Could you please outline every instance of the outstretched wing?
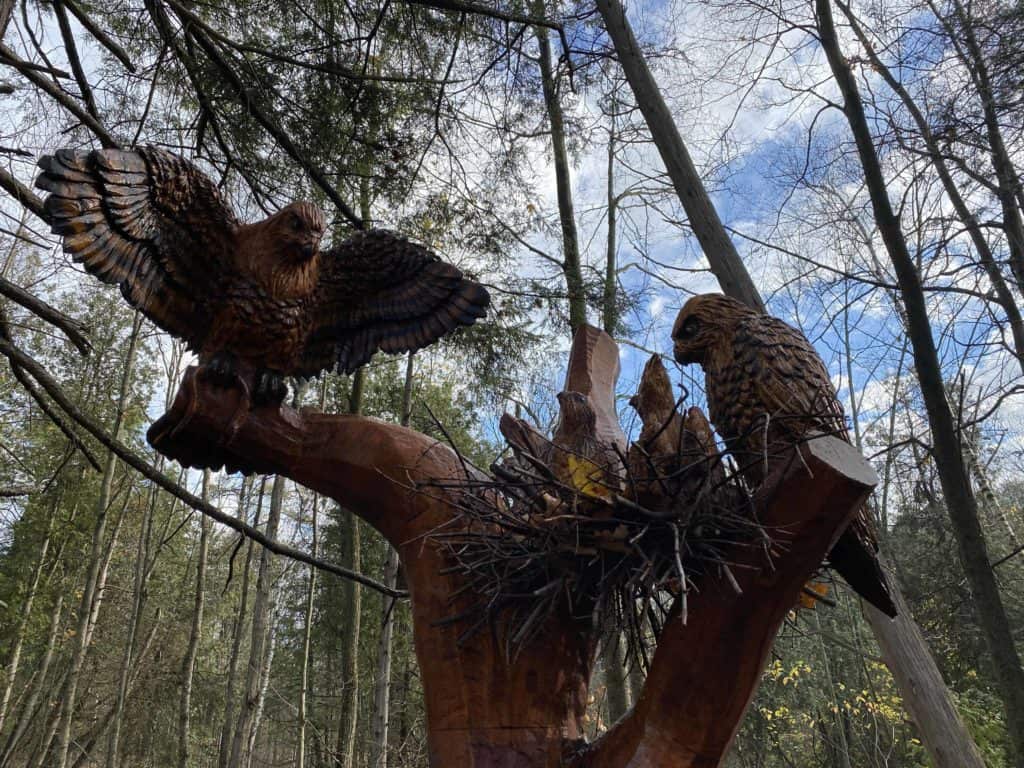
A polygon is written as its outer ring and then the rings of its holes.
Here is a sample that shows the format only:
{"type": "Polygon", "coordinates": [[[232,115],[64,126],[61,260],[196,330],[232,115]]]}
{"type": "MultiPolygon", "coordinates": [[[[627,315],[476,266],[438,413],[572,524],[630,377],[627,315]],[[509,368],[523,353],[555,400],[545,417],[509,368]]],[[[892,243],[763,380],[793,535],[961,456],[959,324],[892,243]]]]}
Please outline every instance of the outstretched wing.
{"type": "Polygon", "coordinates": [[[799,439],[814,431],[847,437],[843,411],[824,363],[804,335],[784,322],[771,316],[758,314],[744,319],[737,325],[733,344],[758,401],[778,431],[799,439]]]}
{"type": "Polygon", "coordinates": [[[393,353],[417,350],[434,342],[458,326],[471,324],[484,316],[490,297],[481,285],[464,277],[459,269],[441,260],[430,251],[394,233],[382,230],[372,230],[359,233],[321,255],[320,276],[316,295],[310,306],[312,330],[299,362],[299,375],[310,376],[335,366],[341,371],[349,373],[368,361],[376,350],[393,353]]]}
{"type": "Polygon", "coordinates": [[[63,236],[64,250],[104,282],[119,284],[124,297],[158,325],[198,349],[210,324],[210,303],[218,297],[222,276],[231,268],[232,250],[237,220],[211,180],[188,161],[163,150],[149,147],[133,151],[109,149],[85,152],[63,149],[40,159],[41,174],[35,184],[50,193],[45,203],[53,233],[63,236]]]}

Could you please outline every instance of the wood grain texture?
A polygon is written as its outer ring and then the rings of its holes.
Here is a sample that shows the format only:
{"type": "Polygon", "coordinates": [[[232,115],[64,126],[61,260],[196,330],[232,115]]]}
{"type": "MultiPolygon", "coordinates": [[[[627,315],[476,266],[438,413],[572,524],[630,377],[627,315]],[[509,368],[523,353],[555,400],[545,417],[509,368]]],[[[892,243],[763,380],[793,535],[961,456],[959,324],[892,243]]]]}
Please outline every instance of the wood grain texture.
{"type": "MultiPolygon", "coordinates": [[[[738,596],[711,579],[690,597],[689,624],[670,620],[663,631],[646,686],[637,706],[599,742],[585,746],[582,727],[596,640],[591,627],[555,614],[542,634],[510,661],[497,641],[500,632],[481,632],[466,644],[459,645],[460,626],[438,623],[467,604],[468,597],[455,597],[464,582],[458,574],[442,575],[445,559],[427,533],[459,522],[447,490],[434,484],[464,477],[465,469],[451,449],[415,431],[369,418],[266,406],[251,411],[239,389],[218,387],[189,371],[170,412],[153,425],[147,437],[159,450],[185,464],[281,473],[343,504],[379,530],[401,553],[410,590],[415,643],[425,691],[431,765],[446,768],[554,768],[558,766],[672,768],[719,766],[755,689],[775,632],[803,584],[875,482],[870,469],[851,447],[831,437],[804,446],[804,457],[767,482],[758,499],[760,513],[787,544],[768,569],[762,549],[740,548],[730,558],[755,567],[736,572],[744,593],[738,596]]],[[[572,387],[585,387],[606,413],[614,383],[605,367],[590,382],[572,379],[572,387]]],[[[609,339],[579,346],[575,356],[609,355],[609,339]]],[[[574,360],[571,371],[593,370],[590,364],[574,360]]]]}

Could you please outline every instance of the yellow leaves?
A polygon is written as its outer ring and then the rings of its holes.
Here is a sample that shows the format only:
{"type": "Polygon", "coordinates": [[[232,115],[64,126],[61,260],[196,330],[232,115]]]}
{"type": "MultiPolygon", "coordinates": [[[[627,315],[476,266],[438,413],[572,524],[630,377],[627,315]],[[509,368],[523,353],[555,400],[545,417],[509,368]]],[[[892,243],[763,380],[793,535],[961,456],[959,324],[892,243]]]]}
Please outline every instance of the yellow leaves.
{"type": "Polygon", "coordinates": [[[814,595],[825,598],[829,591],[829,585],[825,583],[811,581],[804,585],[804,591],[801,592],[799,599],[799,604],[801,608],[808,609],[813,609],[818,601],[814,595]],[[807,593],[813,591],[813,595],[807,593]]]}
{"type": "Polygon", "coordinates": [[[602,498],[607,498],[611,495],[611,491],[601,481],[603,473],[601,468],[593,462],[585,458],[570,454],[567,458],[570,484],[579,491],[585,494],[602,498]]]}

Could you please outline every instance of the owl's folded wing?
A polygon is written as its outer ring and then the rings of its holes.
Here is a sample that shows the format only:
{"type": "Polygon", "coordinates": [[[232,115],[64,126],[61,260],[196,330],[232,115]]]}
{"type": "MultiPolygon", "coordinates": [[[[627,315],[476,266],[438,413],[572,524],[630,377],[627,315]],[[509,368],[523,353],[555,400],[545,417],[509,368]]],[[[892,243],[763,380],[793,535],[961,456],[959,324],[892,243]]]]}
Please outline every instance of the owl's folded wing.
{"type": "Polygon", "coordinates": [[[224,273],[231,268],[236,218],[210,179],[189,162],[164,150],[149,147],[133,151],[110,149],[82,152],[65,149],[40,159],[36,186],[49,192],[45,205],[53,232],[63,237],[64,250],[91,273],[105,282],[119,284],[124,297],[158,325],[198,349],[210,324],[210,303],[217,298],[224,273]]]}
{"type": "Polygon", "coordinates": [[[463,276],[459,269],[441,260],[429,250],[388,231],[372,230],[356,235],[321,255],[320,278],[315,299],[310,305],[313,328],[299,362],[299,375],[309,376],[334,367],[343,372],[351,372],[369,360],[376,350],[392,353],[418,350],[432,343],[459,326],[470,325],[485,315],[490,296],[481,285],[463,276]]]}
{"type": "Polygon", "coordinates": [[[743,320],[737,326],[733,344],[755,391],[757,401],[763,404],[770,418],[779,429],[798,438],[813,432],[834,434],[845,439],[847,433],[843,410],[824,364],[812,346],[802,334],[782,321],[766,315],[756,315],[743,320]]]}

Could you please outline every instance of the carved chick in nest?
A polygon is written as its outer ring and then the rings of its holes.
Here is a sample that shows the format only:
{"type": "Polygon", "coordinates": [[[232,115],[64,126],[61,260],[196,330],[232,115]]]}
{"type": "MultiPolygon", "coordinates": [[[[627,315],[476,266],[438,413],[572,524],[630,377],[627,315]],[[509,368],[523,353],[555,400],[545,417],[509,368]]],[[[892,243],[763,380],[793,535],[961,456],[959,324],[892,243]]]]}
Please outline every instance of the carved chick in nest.
{"type": "MultiPolygon", "coordinates": [[[[675,359],[682,363],[698,363],[704,370],[710,420],[739,465],[740,471],[752,488],[760,485],[776,463],[787,460],[790,446],[817,435],[830,434],[849,441],[843,411],[825,365],[804,335],[781,320],[753,310],[739,301],[719,294],[693,296],[680,310],[672,331],[675,359]]],[[[896,614],[889,587],[876,555],[878,546],[868,508],[864,506],[836,542],[829,555],[829,564],[863,597],[891,617],[896,614]]]]}
{"type": "Polygon", "coordinates": [[[587,495],[608,498],[621,491],[623,462],[614,448],[596,437],[596,414],[594,408],[585,394],[572,391],[562,391],[557,396],[560,408],[560,420],[553,436],[554,449],[551,461],[552,472],[561,483],[587,495]]]}
{"type": "Polygon", "coordinates": [[[160,327],[185,341],[198,355],[204,371],[222,383],[241,382],[261,402],[279,403],[286,395],[285,376],[309,377],[329,368],[351,373],[379,350],[395,353],[420,349],[458,327],[483,318],[490,299],[486,290],[424,248],[388,231],[362,231],[327,251],[319,250],[325,227],[324,214],[312,203],[296,202],[254,225],[239,222],[211,179],[182,157],[151,147],[129,151],[110,149],[86,152],[64,149],[41,159],[37,186],[50,193],[44,204],[54,233],[63,236],[64,250],[102,281],[119,285],[125,298],[160,327]]]}
{"type": "Polygon", "coordinates": [[[717,487],[725,481],[725,472],[719,457],[710,425],[701,410],[693,406],[681,414],[677,409],[677,403],[668,373],[658,355],[653,355],[643,369],[637,393],[629,401],[641,418],[642,427],[638,440],[630,447],[628,455],[629,477],[633,484],[636,500],[647,508],[658,511],[667,511],[692,498],[703,488],[717,487]]]}

